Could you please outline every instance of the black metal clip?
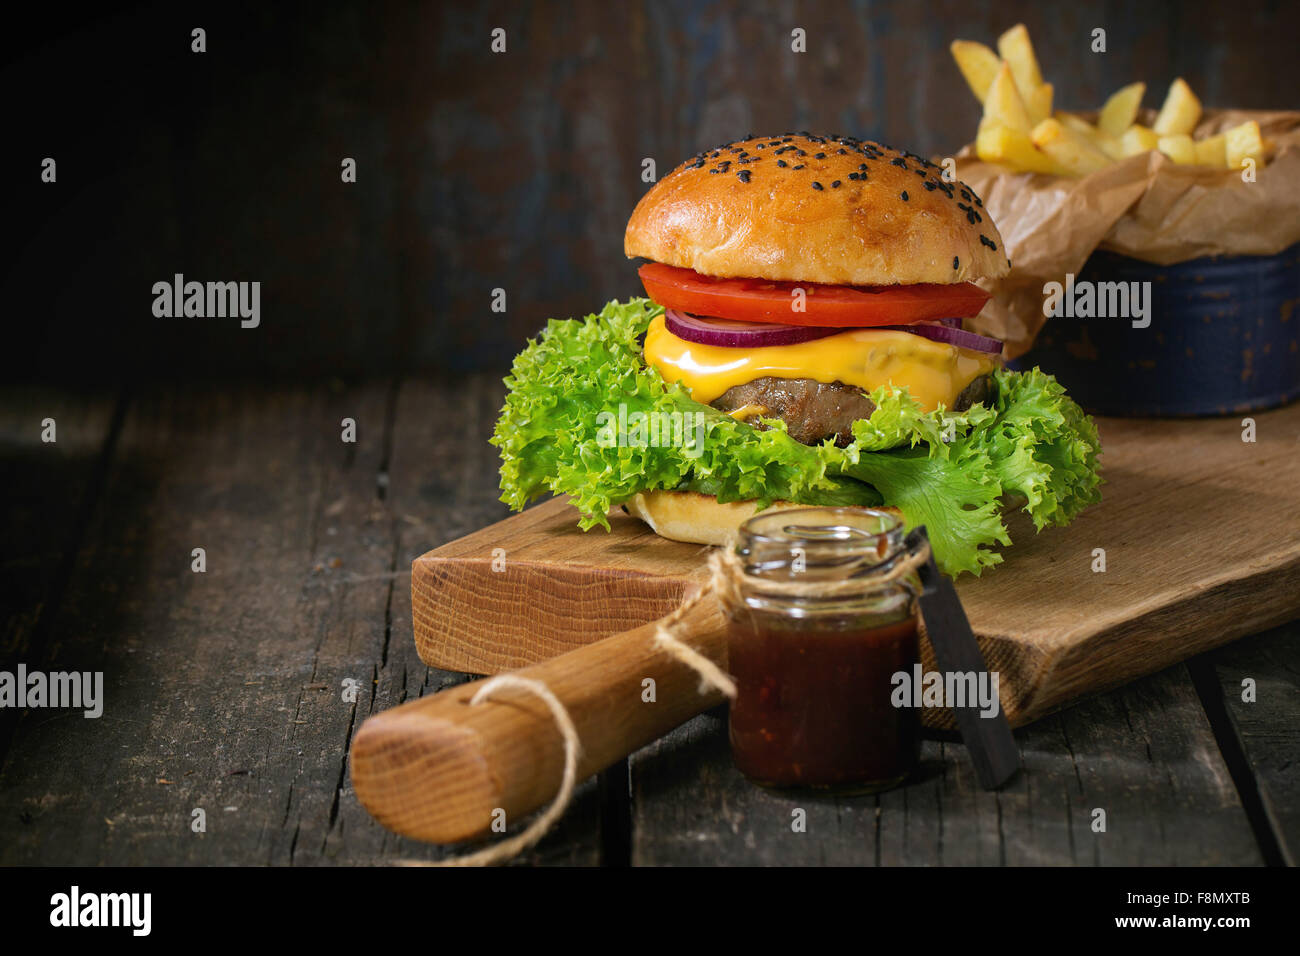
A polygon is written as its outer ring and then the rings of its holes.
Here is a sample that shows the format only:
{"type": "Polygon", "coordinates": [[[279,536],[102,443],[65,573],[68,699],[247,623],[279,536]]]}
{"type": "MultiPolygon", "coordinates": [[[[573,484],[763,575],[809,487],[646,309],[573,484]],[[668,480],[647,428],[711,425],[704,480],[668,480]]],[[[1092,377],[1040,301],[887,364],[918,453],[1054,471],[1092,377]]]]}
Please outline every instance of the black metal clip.
{"type": "MultiPolygon", "coordinates": [[[[943,673],[975,673],[978,681],[987,671],[987,666],[952,581],[940,573],[931,552],[929,559],[918,571],[921,587],[919,604],[939,670],[943,673]]],[[[953,708],[960,733],[969,751],[982,787],[987,790],[998,789],[1014,775],[1020,764],[1018,748],[999,700],[996,715],[982,716],[979,701],[966,701],[964,706],[953,708]]],[[[915,552],[929,542],[925,526],[917,526],[905,538],[908,551],[915,552]]]]}

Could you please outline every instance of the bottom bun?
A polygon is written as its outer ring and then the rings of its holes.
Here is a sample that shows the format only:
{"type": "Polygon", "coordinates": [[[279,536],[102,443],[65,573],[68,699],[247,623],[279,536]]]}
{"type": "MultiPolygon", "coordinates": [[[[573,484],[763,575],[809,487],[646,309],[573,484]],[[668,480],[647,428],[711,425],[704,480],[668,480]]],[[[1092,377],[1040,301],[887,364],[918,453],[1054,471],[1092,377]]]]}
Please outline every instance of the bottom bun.
{"type": "MultiPolygon", "coordinates": [[[[757,499],[721,503],[714,497],[695,492],[657,490],[647,493],[639,493],[624,505],[628,513],[644,521],[660,536],[677,541],[721,546],[733,542],[741,525],[759,512],[757,499]]],[[[776,500],[764,511],[777,511],[818,506],[776,500]]],[[[871,509],[891,513],[902,519],[902,513],[895,507],[881,506],[871,509]]]]}
{"type": "MultiPolygon", "coordinates": [[[[661,537],[683,542],[721,546],[733,543],[741,525],[760,511],[756,499],[721,503],[715,497],[695,492],[657,490],[636,495],[623,506],[629,514],[642,520],[661,537]]],[[[777,511],[818,506],[776,500],[764,511],[777,511]]],[[[899,509],[889,506],[879,506],[872,509],[904,517],[899,509]]]]}
{"type": "MultiPolygon", "coordinates": [[[[720,546],[733,542],[740,526],[758,511],[758,501],[754,499],[721,503],[713,496],[692,492],[657,490],[638,494],[624,505],[628,513],[644,521],[660,536],[677,541],[720,546]]],[[[767,510],[782,510],[805,507],[788,501],[774,501],[767,510]]]]}

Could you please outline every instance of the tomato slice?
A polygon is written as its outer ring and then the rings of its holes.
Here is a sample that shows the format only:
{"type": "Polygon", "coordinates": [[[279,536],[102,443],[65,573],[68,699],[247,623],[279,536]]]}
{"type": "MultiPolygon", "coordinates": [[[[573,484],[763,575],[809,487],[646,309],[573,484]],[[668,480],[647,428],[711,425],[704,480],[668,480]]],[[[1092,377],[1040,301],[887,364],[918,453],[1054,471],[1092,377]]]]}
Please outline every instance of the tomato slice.
{"type": "Polygon", "coordinates": [[[660,305],[695,314],[744,321],[827,327],[858,327],[907,324],[920,321],[975,316],[991,295],[972,283],[883,286],[849,286],[756,279],[708,277],[689,269],[648,262],[637,270],[649,297],[660,305]],[[806,311],[792,311],[793,289],[804,289],[806,311]]]}

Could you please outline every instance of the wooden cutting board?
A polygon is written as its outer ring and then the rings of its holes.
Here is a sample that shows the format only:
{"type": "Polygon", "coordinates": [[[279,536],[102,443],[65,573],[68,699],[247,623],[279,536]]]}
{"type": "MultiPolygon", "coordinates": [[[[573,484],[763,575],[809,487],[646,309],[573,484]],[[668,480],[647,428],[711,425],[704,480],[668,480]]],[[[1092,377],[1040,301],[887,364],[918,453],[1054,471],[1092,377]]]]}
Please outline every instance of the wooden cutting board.
{"type": "MultiPolygon", "coordinates": [[[[1242,417],[1190,420],[1098,419],[1103,445],[1104,500],[1065,529],[1048,529],[1038,536],[1024,521],[1010,524],[1014,542],[1003,564],[979,577],[962,576],[957,587],[989,665],[999,673],[1004,708],[1013,726],[1037,719],[1082,694],[1108,689],[1237,638],[1300,616],[1300,409],[1300,404],[1254,415],[1256,442],[1244,442],[1242,417]],[[1104,549],[1105,571],[1100,568],[1098,549],[1104,549]]],[[[708,548],[662,540],[634,518],[611,514],[612,532],[577,530],[577,511],[558,498],[422,555],[412,565],[414,633],[420,657],[430,666],[489,675],[535,663],[658,618],[676,606],[690,576],[700,574],[708,548]]],[[[926,719],[942,726],[946,715],[927,709],[926,719]]],[[[923,664],[934,667],[928,643],[923,642],[923,664]]]]}

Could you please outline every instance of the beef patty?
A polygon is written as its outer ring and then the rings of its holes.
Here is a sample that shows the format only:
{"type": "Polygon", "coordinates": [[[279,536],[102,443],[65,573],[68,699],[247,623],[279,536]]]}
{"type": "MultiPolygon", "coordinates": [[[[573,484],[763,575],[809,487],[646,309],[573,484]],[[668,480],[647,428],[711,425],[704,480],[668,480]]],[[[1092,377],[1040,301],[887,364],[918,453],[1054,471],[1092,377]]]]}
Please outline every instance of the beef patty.
{"type": "MultiPolygon", "coordinates": [[[[793,379],[762,377],[745,384],[732,387],[711,404],[715,408],[728,413],[749,405],[765,409],[745,418],[758,428],[766,427],[754,419],[760,417],[781,418],[793,439],[805,444],[815,444],[832,437],[838,446],[846,446],[852,439],[851,426],[854,421],[869,417],[875,409],[874,403],[861,389],[838,382],[827,384],[808,379],[793,379]]],[[[954,405],[954,411],[965,411],[974,404],[990,401],[992,390],[991,375],[974,379],[959,395],[954,405]]]]}

